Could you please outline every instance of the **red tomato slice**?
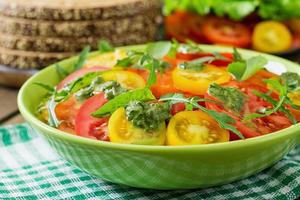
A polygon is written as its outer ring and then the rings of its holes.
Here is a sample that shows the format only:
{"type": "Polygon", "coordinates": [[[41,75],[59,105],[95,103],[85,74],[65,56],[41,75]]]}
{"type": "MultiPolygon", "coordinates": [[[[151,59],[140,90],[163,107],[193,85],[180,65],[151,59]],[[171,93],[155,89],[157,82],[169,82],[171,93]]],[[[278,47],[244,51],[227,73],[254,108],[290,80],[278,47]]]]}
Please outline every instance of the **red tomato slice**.
{"type": "MultiPolygon", "coordinates": [[[[210,56],[215,56],[211,53],[200,52],[198,53],[183,53],[179,52],[176,54],[176,58],[182,60],[193,60],[198,58],[210,56]]],[[[210,63],[211,64],[216,66],[220,66],[224,67],[231,63],[233,61],[233,57],[232,53],[222,53],[220,54],[226,58],[226,60],[216,60],[210,63]]]]}
{"type": "Polygon", "coordinates": [[[236,22],[228,20],[223,18],[212,17],[207,20],[203,27],[203,32],[207,40],[212,43],[217,44],[229,45],[239,47],[249,47],[251,43],[251,30],[245,25],[239,22],[236,22]]]}
{"type": "Polygon", "coordinates": [[[177,104],[173,104],[171,108],[171,111],[170,111],[172,115],[175,115],[177,113],[185,110],[185,104],[183,103],[175,103],[177,104]]]}
{"type": "Polygon", "coordinates": [[[108,130],[107,126],[108,122],[108,118],[96,118],[90,115],[108,101],[104,98],[104,93],[100,93],[86,100],[80,108],[76,117],[75,122],[75,130],[77,134],[81,136],[104,141],[109,141],[108,134],[108,130]]]}
{"type": "Polygon", "coordinates": [[[292,47],[293,49],[297,49],[300,48],[300,33],[294,33],[293,36],[292,47]]]}
{"type": "Polygon", "coordinates": [[[61,89],[69,83],[74,80],[82,76],[83,76],[88,73],[93,72],[109,70],[109,68],[103,67],[93,67],[89,68],[83,68],[74,72],[69,75],[64,79],[57,85],[57,90],[60,90],[61,89]]]}
{"type": "MultiPolygon", "coordinates": [[[[235,126],[246,138],[250,138],[274,132],[290,126],[291,124],[290,120],[283,114],[279,112],[273,114],[262,118],[257,118],[250,121],[252,122],[242,122],[242,118],[247,114],[254,113],[259,109],[263,107],[267,108],[272,106],[270,103],[253,94],[253,90],[256,90],[265,93],[269,90],[268,89],[259,85],[252,84],[246,83],[241,83],[234,81],[232,81],[223,85],[226,86],[236,87],[245,94],[247,98],[247,102],[245,104],[243,109],[239,115],[237,115],[231,111],[225,108],[220,104],[219,105],[211,102],[206,102],[206,107],[209,109],[228,114],[236,120],[235,126]]],[[[206,93],[205,97],[209,99],[218,100],[206,93]]],[[[231,139],[236,141],[237,137],[232,134],[231,139]]],[[[278,98],[277,94],[272,94],[273,98],[278,98]]]]}
{"type": "Polygon", "coordinates": [[[77,101],[75,97],[73,96],[71,97],[65,101],[58,104],[55,108],[55,113],[57,117],[61,122],[61,123],[58,128],[59,129],[66,132],[74,134],[75,133],[74,129],[75,125],[75,118],[81,105],[81,103],[77,101]]]}

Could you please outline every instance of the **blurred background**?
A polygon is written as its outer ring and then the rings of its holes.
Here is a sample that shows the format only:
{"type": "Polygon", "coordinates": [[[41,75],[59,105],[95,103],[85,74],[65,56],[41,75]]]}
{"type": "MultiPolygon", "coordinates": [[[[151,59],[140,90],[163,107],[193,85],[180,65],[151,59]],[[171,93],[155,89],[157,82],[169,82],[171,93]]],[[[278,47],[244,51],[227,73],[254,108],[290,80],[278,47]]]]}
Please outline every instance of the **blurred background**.
{"type": "MultiPolygon", "coordinates": [[[[156,40],[174,39],[180,42],[185,42],[192,40],[198,43],[232,46],[252,49],[285,57],[295,61],[300,61],[300,1],[296,0],[108,0],[18,0],[0,0],[0,86],[0,100],[1,110],[0,123],[14,122],[9,120],[13,119],[18,113],[16,102],[17,89],[10,89],[20,87],[25,80],[39,70],[53,63],[76,54],[83,49],[86,45],[90,45],[93,50],[97,50],[99,40],[106,40],[116,46],[145,43],[156,40]]],[[[17,123],[21,120],[17,118],[17,123]]]]}

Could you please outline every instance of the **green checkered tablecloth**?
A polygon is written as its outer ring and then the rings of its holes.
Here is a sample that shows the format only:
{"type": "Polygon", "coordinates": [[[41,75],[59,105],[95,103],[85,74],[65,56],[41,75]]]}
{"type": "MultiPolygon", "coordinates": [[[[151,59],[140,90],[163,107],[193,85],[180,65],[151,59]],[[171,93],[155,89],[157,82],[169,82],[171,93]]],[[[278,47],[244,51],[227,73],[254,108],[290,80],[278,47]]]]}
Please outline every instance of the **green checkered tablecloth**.
{"type": "Polygon", "coordinates": [[[260,173],[247,179],[230,184],[206,189],[166,191],[144,190],[113,184],[94,177],[73,166],[58,156],[49,146],[45,140],[26,124],[19,124],[21,125],[0,127],[0,199],[81,199],[168,199],[215,199],[219,200],[228,199],[280,199],[293,200],[300,196],[300,145],[282,160],[272,167],[267,169],[260,173]]]}

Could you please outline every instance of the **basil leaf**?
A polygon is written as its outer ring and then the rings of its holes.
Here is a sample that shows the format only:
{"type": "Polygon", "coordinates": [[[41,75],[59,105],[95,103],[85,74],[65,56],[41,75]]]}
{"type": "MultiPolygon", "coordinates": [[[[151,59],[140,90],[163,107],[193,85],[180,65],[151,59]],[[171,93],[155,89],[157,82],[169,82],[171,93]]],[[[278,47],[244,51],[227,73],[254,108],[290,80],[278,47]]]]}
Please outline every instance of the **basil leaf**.
{"type": "Polygon", "coordinates": [[[81,52],[76,63],[75,64],[73,68],[73,72],[74,71],[81,69],[84,64],[84,63],[86,60],[91,48],[89,47],[91,46],[86,46],[81,52]]]}
{"type": "Polygon", "coordinates": [[[152,93],[150,89],[146,88],[142,89],[140,89],[129,91],[125,93],[119,95],[114,98],[105,104],[92,114],[92,116],[97,117],[103,117],[111,114],[116,110],[121,107],[125,107],[130,102],[135,100],[140,101],[147,101],[154,100],[155,98],[152,93]]]}
{"type": "Polygon", "coordinates": [[[267,59],[261,56],[255,56],[243,61],[234,62],[228,65],[227,71],[231,73],[238,81],[242,81],[246,80],[252,76],[258,71],[264,68],[264,67],[267,63],[267,59]]]}
{"type": "Polygon", "coordinates": [[[215,60],[215,57],[209,56],[205,56],[207,57],[203,57],[196,59],[192,60],[192,61],[180,63],[179,66],[180,69],[188,70],[201,71],[205,65],[203,64],[205,63],[209,63],[215,60]]]}
{"type": "Polygon", "coordinates": [[[172,45],[172,43],[168,41],[161,41],[159,42],[151,43],[147,45],[146,51],[150,56],[156,59],[160,59],[164,57],[164,56],[168,54],[171,49],[172,45]]]}

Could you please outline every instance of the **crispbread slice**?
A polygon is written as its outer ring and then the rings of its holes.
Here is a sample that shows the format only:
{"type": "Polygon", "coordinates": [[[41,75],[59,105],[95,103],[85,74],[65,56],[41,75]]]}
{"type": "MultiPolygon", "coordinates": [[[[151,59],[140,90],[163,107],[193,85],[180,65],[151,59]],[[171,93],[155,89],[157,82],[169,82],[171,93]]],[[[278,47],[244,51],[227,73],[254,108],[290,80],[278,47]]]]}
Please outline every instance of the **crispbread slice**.
{"type": "Polygon", "coordinates": [[[161,6],[161,0],[53,0],[49,1],[39,0],[0,0],[0,11],[3,15],[15,17],[33,19],[56,20],[82,20],[99,19],[118,18],[132,16],[139,14],[145,13],[161,6]]]}
{"type": "Polygon", "coordinates": [[[108,37],[112,35],[119,34],[125,34],[135,32],[144,32],[149,28],[156,29],[161,20],[161,15],[159,14],[159,10],[155,11],[157,12],[146,13],[132,17],[123,18],[117,19],[97,20],[81,21],[55,21],[33,20],[16,18],[6,17],[0,14],[0,31],[3,33],[20,35],[33,36],[58,37],[80,37],[87,36],[108,37]]]}
{"type": "Polygon", "coordinates": [[[1,64],[10,66],[15,68],[26,69],[39,69],[58,61],[71,56],[75,54],[73,52],[59,53],[51,53],[37,52],[23,51],[0,48],[0,62],[1,64]]]}
{"type": "Polygon", "coordinates": [[[124,37],[124,34],[116,34],[109,37],[82,37],[78,38],[60,37],[52,37],[34,36],[36,37],[18,35],[4,34],[0,34],[0,47],[11,49],[29,51],[52,52],[77,52],[82,50],[86,45],[90,45],[93,49],[97,49],[99,39],[110,41],[109,42],[116,46],[120,46],[124,45],[144,43],[153,40],[155,31],[146,27],[145,32],[128,32],[126,37],[124,37]]]}

